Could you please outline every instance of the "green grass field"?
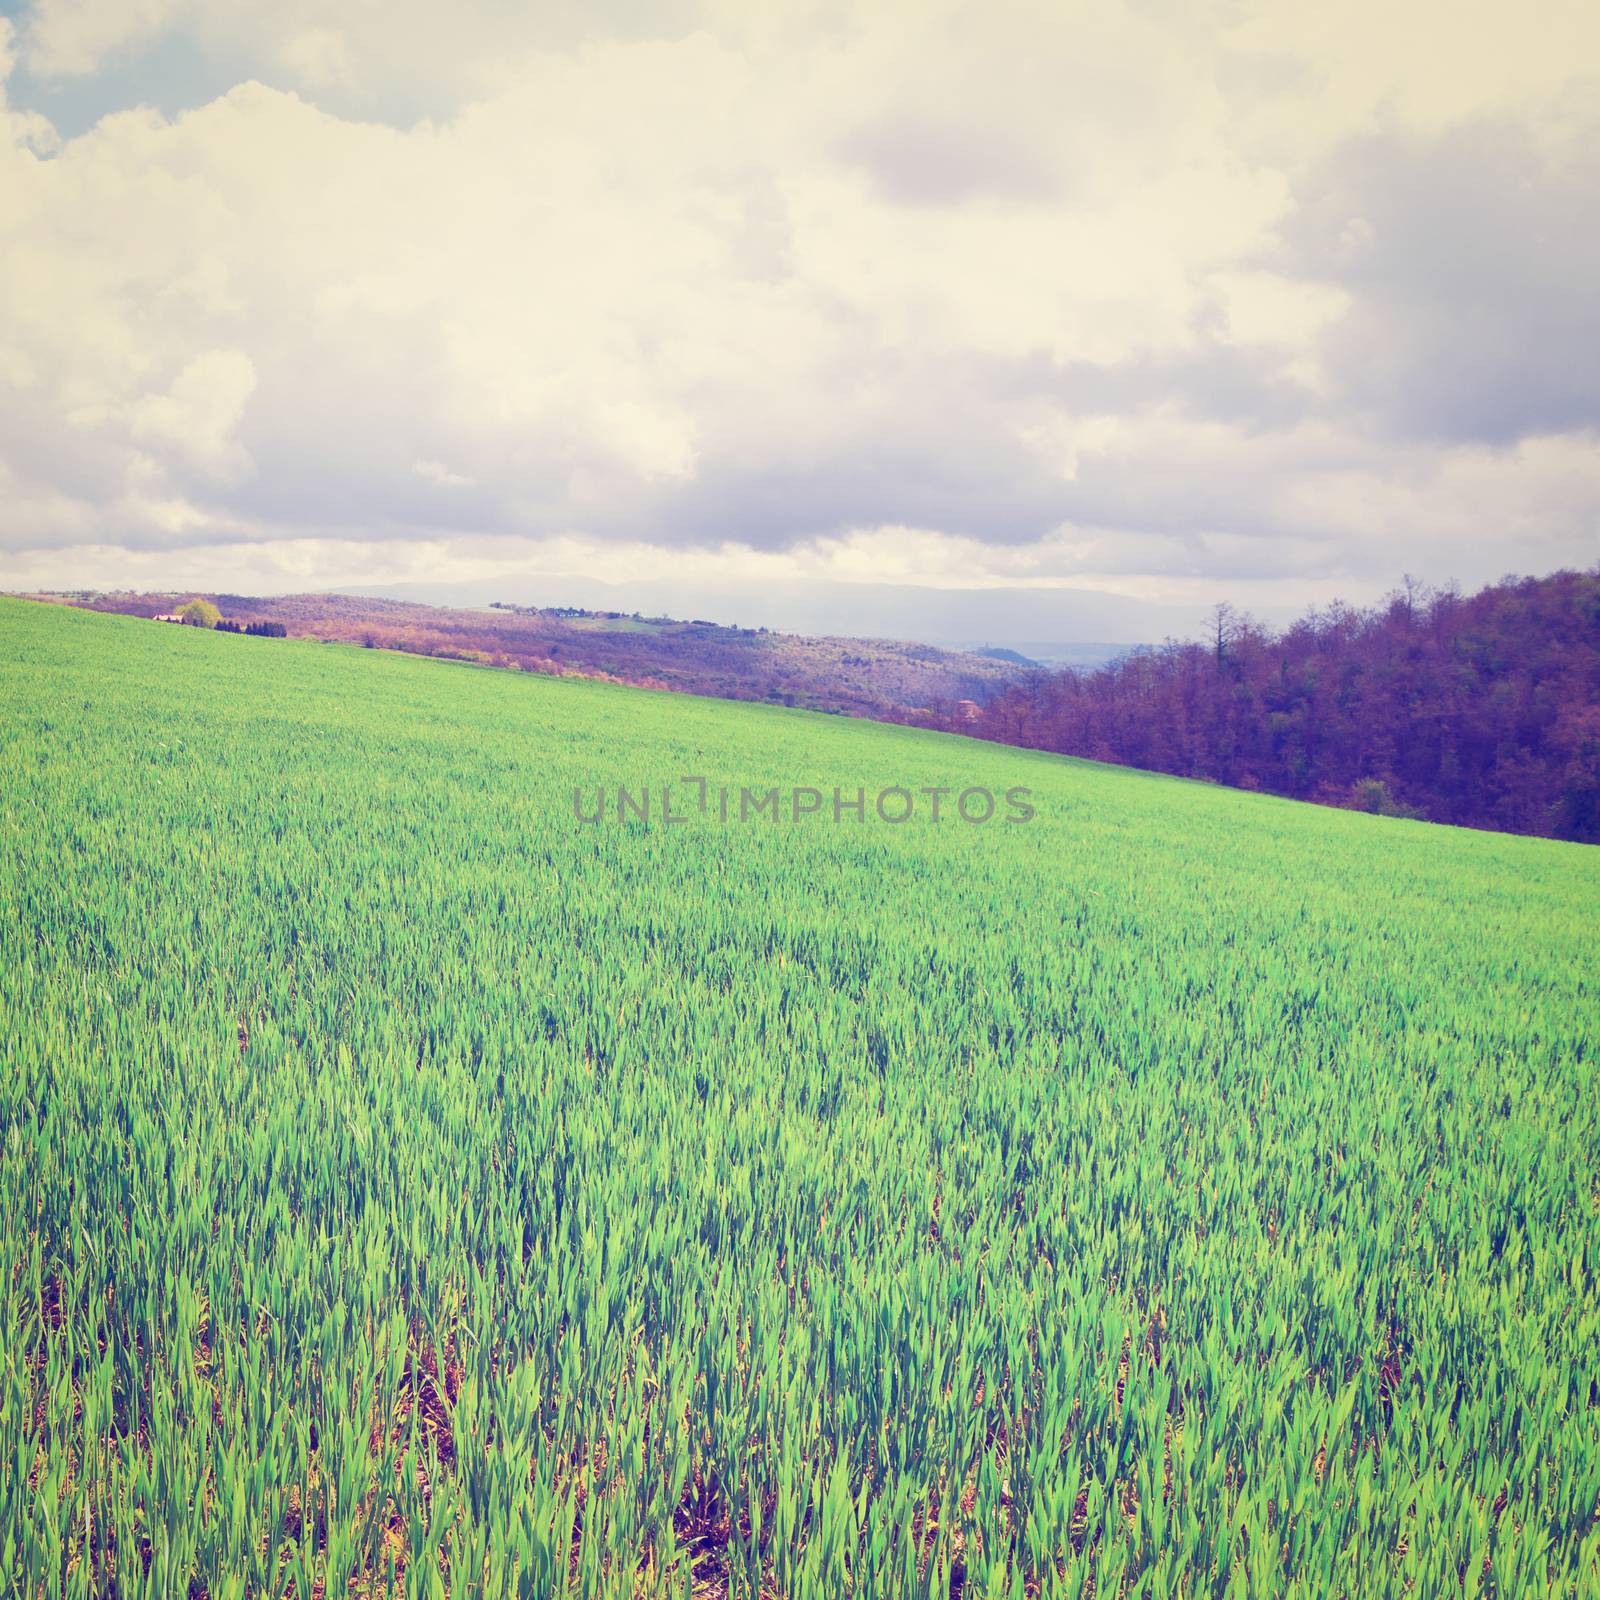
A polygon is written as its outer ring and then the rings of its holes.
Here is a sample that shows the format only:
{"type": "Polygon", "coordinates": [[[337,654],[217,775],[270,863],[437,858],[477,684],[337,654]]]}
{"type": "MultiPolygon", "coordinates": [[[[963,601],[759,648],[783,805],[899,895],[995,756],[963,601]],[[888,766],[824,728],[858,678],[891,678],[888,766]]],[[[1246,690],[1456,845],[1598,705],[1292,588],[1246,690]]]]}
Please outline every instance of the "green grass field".
{"type": "Polygon", "coordinates": [[[450,1595],[1089,1596],[1573,1596],[1600,1593],[1600,850],[1349,814],[892,727],[304,643],[248,639],[0,599],[0,1596],[450,1595]],[[1029,787],[1032,823],[768,821],[584,825],[572,815],[575,786],[656,784],[688,773],[731,785],[1029,787]]]}

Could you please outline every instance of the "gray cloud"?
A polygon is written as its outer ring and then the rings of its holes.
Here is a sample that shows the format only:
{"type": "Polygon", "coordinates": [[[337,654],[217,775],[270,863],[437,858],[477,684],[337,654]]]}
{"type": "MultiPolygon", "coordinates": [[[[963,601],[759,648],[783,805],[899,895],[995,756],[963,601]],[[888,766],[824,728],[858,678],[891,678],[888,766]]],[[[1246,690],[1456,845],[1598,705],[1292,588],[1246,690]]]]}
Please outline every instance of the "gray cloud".
{"type": "Polygon", "coordinates": [[[868,174],[880,196],[899,204],[945,206],[981,200],[1040,203],[1063,198],[1061,174],[1038,146],[1014,131],[955,113],[938,116],[903,111],[873,117],[848,132],[835,147],[841,159],[868,174]]]}
{"type": "Polygon", "coordinates": [[[1527,127],[1502,116],[1426,136],[1389,131],[1350,141],[1299,185],[1279,265],[1293,275],[1336,283],[1352,296],[1349,313],[1327,332],[1323,356],[1344,404],[1370,414],[1378,426],[1434,439],[1506,444],[1524,436],[1600,426],[1600,177],[1600,119],[1590,115],[1581,135],[1546,149],[1527,127]]]}

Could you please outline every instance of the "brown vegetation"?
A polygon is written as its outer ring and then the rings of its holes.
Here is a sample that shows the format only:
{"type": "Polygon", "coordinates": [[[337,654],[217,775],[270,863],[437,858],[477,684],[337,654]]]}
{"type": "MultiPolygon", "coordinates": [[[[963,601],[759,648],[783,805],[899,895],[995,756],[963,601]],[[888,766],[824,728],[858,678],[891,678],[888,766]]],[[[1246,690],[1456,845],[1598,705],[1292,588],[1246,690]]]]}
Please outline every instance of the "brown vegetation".
{"type": "Polygon", "coordinates": [[[1371,611],[1334,604],[1275,634],[1226,606],[1216,607],[1206,639],[1135,651],[1100,670],[1037,673],[992,698],[977,720],[960,702],[908,720],[1001,741],[1374,812],[1508,831],[1600,842],[1600,574],[1599,570],[1501,582],[1467,597],[1450,588],[1430,592],[1413,583],[1371,611]]]}
{"type": "MultiPolygon", "coordinates": [[[[266,620],[284,623],[290,635],[397,650],[495,668],[596,678],[638,686],[866,716],[957,700],[985,702],[1026,669],[985,657],[909,642],[804,637],[712,623],[583,611],[570,607],[457,609],[362,597],[316,594],[262,598],[220,593],[212,597],[227,620],[247,632],[266,620]]],[[[152,617],[175,610],[175,595],[157,593],[43,595],[101,611],[152,617]]]]}

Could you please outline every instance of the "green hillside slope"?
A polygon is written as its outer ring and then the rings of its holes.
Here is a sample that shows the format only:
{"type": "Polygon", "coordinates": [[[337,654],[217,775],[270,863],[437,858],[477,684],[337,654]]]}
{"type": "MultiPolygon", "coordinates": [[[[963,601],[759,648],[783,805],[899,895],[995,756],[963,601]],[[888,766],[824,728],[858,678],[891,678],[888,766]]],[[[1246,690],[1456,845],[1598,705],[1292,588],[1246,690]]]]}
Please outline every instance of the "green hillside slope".
{"type": "Polygon", "coordinates": [[[1360,816],[898,728],[290,641],[254,640],[0,599],[0,1594],[202,1595],[485,1594],[879,1596],[1594,1595],[1600,1546],[1600,850],[1360,816]],[[576,819],[573,792],[650,786],[704,777],[712,803],[679,826],[576,819]],[[918,789],[1028,788],[1031,822],[930,820],[918,789]],[[740,788],[823,793],[818,815],[737,821],[740,788]],[[912,790],[919,812],[896,826],[871,813],[886,788],[912,790]],[[835,787],[869,811],[832,818],[835,787]]]}

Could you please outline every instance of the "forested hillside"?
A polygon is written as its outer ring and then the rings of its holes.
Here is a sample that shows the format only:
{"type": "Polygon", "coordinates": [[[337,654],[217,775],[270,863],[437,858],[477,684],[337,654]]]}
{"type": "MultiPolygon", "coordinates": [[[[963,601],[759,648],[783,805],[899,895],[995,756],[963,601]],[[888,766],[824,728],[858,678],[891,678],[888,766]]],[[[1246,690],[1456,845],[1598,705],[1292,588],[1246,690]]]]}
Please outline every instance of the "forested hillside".
{"type": "Polygon", "coordinates": [[[1329,803],[1471,826],[1600,841],[1600,570],[1502,582],[1471,596],[1410,586],[1367,611],[1339,605],[1311,613],[1282,633],[1273,633],[1224,606],[1217,609],[1210,638],[1133,653],[1099,670],[1044,673],[997,696],[976,721],[952,711],[937,720],[982,737],[1329,803]]]}

